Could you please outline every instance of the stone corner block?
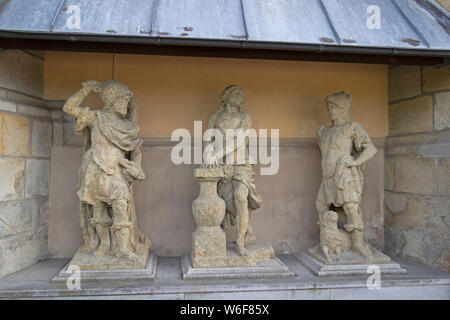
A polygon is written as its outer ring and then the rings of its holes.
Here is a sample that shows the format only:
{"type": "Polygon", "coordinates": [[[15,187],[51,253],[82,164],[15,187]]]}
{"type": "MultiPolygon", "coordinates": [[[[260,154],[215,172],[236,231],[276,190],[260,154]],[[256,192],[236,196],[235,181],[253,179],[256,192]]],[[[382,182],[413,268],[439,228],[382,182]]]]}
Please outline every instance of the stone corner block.
{"type": "Polygon", "coordinates": [[[16,112],[17,108],[16,104],[8,100],[2,99],[0,99],[0,111],[3,111],[16,112]]]}
{"type": "Polygon", "coordinates": [[[439,130],[450,128],[450,92],[443,92],[435,94],[434,120],[434,129],[439,130]]]}
{"type": "Polygon", "coordinates": [[[52,126],[49,122],[33,121],[32,132],[32,146],[31,150],[33,156],[40,157],[50,157],[50,153],[52,141],[52,126]]]}
{"type": "Polygon", "coordinates": [[[395,159],[395,187],[396,191],[423,194],[435,194],[437,190],[436,185],[436,160],[432,158],[418,157],[406,157],[402,158],[395,159]]]}
{"type": "Polygon", "coordinates": [[[445,157],[447,158],[441,158],[439,161],[438,181],[438,185],[439,193],[443,195],[450,195],[450,157],[445,157]]]}
{"type": "Polygon", "coordinates": [[[421,73],[420,66],[400,66],[395,68],[390,68],[388,71],[388,89],[389,101],[393,101],[406,98],[412,97],[421,94],[421,73]]]}
{"type": "Polygon", "coordinates": [[[11,200],[20,199],[24,197],[25,178],[25,159],[7,158],[0,158],[0,201],[4,201],[11,200]]]}
{"type": "Polygon", "coordinates": [[[430,92],[448,89],[450,89],[450,65],[439,67],[429,66],[431,67],[423,67],[423,90],[426,92],[430,92]]]}
{"type": "Polygon", "coordinates": [[[384,188],[389,190],[393,190],[394,188],[394,159],[391,159],[387,158],[386,160],[385,158],[384,169],[384,188]]]}
{"type": "Polygon", "coordinates": [[[24,232],[33,232],[35,228],[34,218],[36,215],[37,209],[35,205],[34,207],[33,201],[27,200],[29,201],[21,201],[4,203],[0,203],[0,236],[16,235],[16,234],[24,232]]]}
{"type": "Polygon", "coordinates": [[[32,116],[41,117],[46,117],[50,118],[51,116],[51,111],[45,108],[36,107],[32,106],[23,105],[19,104],[17,107],[17,112],[20,113],[32,116]]]}
{"type": "Polygon", "coordinates": [[[21,156],[30,156],[30,124],[28,119],[11,114],[8,114],[0,112],[0,155],[21,156]]]}
{"type": "Polygon", "coordinates": [[[27,159],[26,164],[26,176],[27,174],[25,193],[27,197],[38,195],[42,195],[47,196],[49,193],[50,167],[50,161],[48,160],[27,159]]]}
{"type": "Polygon", "coordinates": [[[36,97],[43,98],[44,78],[44,61],[21,50],[4,50],[0,52],[0,87],[12,90],[36,97]]]}
{"type": "Polygon", "coordinates": [[[389,131],[390,135],[397,134],[424,132],[433,130],[433,104],[432,95],[420,97],[410,100],[404,101],[394,104],[389,107],[389,131]]]}

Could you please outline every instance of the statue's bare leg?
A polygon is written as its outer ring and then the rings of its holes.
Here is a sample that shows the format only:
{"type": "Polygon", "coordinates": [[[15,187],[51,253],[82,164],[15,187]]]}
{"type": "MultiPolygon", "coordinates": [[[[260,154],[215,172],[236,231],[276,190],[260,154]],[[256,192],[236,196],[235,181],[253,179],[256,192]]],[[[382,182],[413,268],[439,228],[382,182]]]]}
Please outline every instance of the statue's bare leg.
{"type": "Polygon", "coordinates": [[[319,218],[321,220],[323,213],[324,213],[330,210],[330,204],[328,204],[324,195],[324,192],[322,184],[321,184],[316,201],[316,208],[318,212],[319,218]]]}
{"type": "Polygon", "coordinates": [[[83,240],[83,244],[79,250],[83,253],[88,253],[96,249],[99,243],[99,239],[96,235],[95,228],[91,225],[90,221],[93,216],[92,211],[92,206],[84,202],[80,202],[80,223],[82,231],[83,240]]]}
{"type": "Polygon", "coordinates": [[[100,240],[100,244],[95,251],[95,256],[103,256],[110,251],[110,240],[109,227],[111,223],[107,213],[107,209],[105,203],[99,203],[93,207],[93,218],[95,222],[95,229],[100,240]]]}
{"type": "Polygon", "coordinates": [[[327,246],[323,245],[321,245],[322,252],[323,252],[325,257],[326,257],[327,262],[330,264],[334,263],[333,262],[329,253],[329,248],[327,246]]]}
{"type": "Polygon", "coordinates": [[[251,243],[256,241],[256,237],[252,228],[249,223],[248,225],[247,232],[245,238],[245,243],[251,243]]]}
{"type": "Polygon", "coordinates": [[[125,258],[131,261],[138,262],[140,257],[130,250],[131,243],[130,242],[131,231],[130,228],[132,225],[128,218],[128,201],[120,199],[122,200],[117,200],[112,203],[113,219],[113,225],[111,229],[114,231],[115,236],[117,243],[116,252],[116,256],[120,258],[125,258]]]}
{"type": "Polygon", "coordinates": [[[234,192],[234,196],[235,204],[237,212],[237,230],[238,234],[237,239],[237,248],[238,254],[242,256],[246,256],[247,252],[244,246],[245,237],[248,227],[249,218],[248,201],[248,191],[247,187],[243,184],[239,182],[233,182],[234,192]]]}
{"type": "Polygon", "coordinates": [[[221,227],[223,231],[225,231],[231,226],[230,217],[230,213],[227,211],[225,214],[224,218],[221,224],[221,227]]]}
{"type": "MultiPolygon", "coordinates": [[[[364,239],[363,228],[364,228],[361,211],[359,209],[359,203],[350,203],[344,205],[344,211],[347,217],[347,221],[350,222],[351,229],[352,249],[367,258],[373,258],[373,255],[369,247],[366,243],[364,239]]],[[[348,228],[346,224],[346,229],[348,228]]]]}

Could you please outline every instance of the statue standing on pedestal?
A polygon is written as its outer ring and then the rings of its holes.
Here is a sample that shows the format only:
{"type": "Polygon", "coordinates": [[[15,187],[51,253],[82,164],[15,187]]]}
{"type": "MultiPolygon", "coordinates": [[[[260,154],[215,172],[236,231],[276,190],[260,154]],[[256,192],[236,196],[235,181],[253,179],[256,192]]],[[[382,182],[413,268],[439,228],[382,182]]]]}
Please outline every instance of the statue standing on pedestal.
{"type": "Polygon", "coordinates": [[[274,259],[275,252],[270,243],[263,241],[256,241],[253,231],[249,225],[249,216],[250,212],[260,207],[262,202],[261,197],[256,191],[253,168],[249,158],[249,140],[245,133],[252,125],[251,119],[243,107],[245,95],[242,89],[235,85],[226,87],[221,96],[219,109],[210,119],[209,124],[214,140],[204,146],[210,151],[205,149],[203,167],[194,169],[194,175],[200,185],[200,193],[198,198],[193,201],[192,210],[197,226],[193,234],[191,258],[193,268],[218,268],[256,266],[261,261],[274,259]],[[237,226],[237,238],[236,245],[227,242],[224,230],[230,225],[237,226]],[[242,131],[243,137],[236,130],[242,131]],[[235,160],[227,163],[227,159],[235,160]]]}
{"type": "MultiPolygon", "coordinates": [[[[78,194],[80,201],[80,219],[84,242],[78,253],[85,256],[78,263],[83,265],[83,261],[90,260],[92,254],[99,259],[101,256],[110,269],[116,264],[120,264],[120,268],[144,268],[146,263],[151,245],[151,241],[138,229],[137,225],[132,184],[136,180],[142,180],[146,177],[141,164],[142,155],[141,150],[142,140],[138,137],[139,128],[137,121],[137,107],[133,93],[123,84],[117,81],[109,80],[102,83],[92,80],[82,82],[82,88],[68,99],[62,110],[76,118],[75,131],[84,135],[83,158],[79,173],[80,184],[78,194]],[[102,110],[92,110],[88,107],[79,107],[90,92],[99,93],[105,105],[102,110]],[[111,256],[128,261],[125,265],[118,263],[116,259],[111,265],[108,261],[111,256]]],[[[89,261],[87,265],[95,266],[95,262],[89,261]]]]}
{"type": "Polygon", "coordinates": [[[254,178],[255,173],[252,164],[249,163],[249,156],[248,147],[249,141],[247,136],[245,140],[245,163],[241,164],[236,163],[230,164],[226,164],[226,157],[234,155],[234,160],[238,159],[237,154],[239,146],[236,142],[231,150],[225,150],[226,142],[226,130],[246,130],[252,128],[252,119],[243,106],[245,95],[244,91],[237,85],[231,85],[225,88],[221,96],[219,109],[209,120],[208,129],[219,129],[224,138],[224,148],[216,153],[214,157],[209,163],[216,163],[221,159],[223,159],[225,176],[218,184],[218,195],[225,200],[226,206],[226,214],[222,224],[223,229],[233,226],[237,226],[237,253],[242,256],[247,256],[247,251],[244,246],[244,243],[254,242],[256,238],[249,222],[250,211],[251,212],[261,207],[262,201],[261,196],[257,193],[254,178]]]}
{"type": "Polygon", "coordinates": [[[318,142],[322,156],[321,164],[322,168],[322,180],[317,198],[316,205],[319,214],[320,236],[320,246],[309,251],[323,254],[327,264],[336,263],[340,258],[342,253],[349,251],[361,255],[366,262],[370,262],[374,257],[369,245],[364,241],[364,229],[363,216],[360,205],[363,186],[363,175],[360,167],[374,156],[377,151],[371,140],[361,124],[351,121],[350,114],[352,103],[351,95],[347,95],[344,91],[328,96],[325,101],[328,114],[332,125],[328,127],[321,126],[317,131],[318,142]],[[337,209],[344,210],[345,223],[342,230],[337,226],[338,218],[337,209]],[[335,254],[336,259],[331,258],[335,254]]]}

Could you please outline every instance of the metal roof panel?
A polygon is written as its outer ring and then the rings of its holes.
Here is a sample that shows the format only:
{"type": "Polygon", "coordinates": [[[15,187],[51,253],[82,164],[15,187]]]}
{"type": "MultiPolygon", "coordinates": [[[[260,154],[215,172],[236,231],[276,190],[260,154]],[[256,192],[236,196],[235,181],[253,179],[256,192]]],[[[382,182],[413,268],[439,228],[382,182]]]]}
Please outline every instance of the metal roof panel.
{"type": "Polygon", "coordinates": [[[391,0],[347,0],[343,1],[337,0],[322,0],[324,5],[330,16],[330,20],[341,40],[342,44],[364,46],[375,46],[405,48],[427,48],[420,37],[411,27],[391,0]],[[378,6],[381,20],[380,28],[369,28],[370,23],[375,12],[367,9],[374,5],[378,6]]]}
{"type": "Polygon", "coordinates": [[[241,1],[239,0],[159,0],[156,11],[156,15],[154,25],[154,36],[172,37],[201,38],[224,39],[241,39],[246,37],[246,31],[243,19],[241,1]]]}
{"type": "Polygon", "coordinates": [[[281,42],[310,43],[332,43],[336,44],[338,42],[333,33],[333,31],[327,20],[326,14],[322,10],[320,0],[243,0],[245,17],[249,35],[249,40],[281,42]]]}
{"type": "Polygon", "coordinates": [[[42,0],[38,1],[32,0],[10,0],[0,2],[0,29],[4,30],[19,31],[42,32],[48,32],[54,17],[62,0],[42,0]]]}
{"type": "Polygon", "coordinates": [[[120,35],[147,36],[150,34],[153,12],[155,0],[148,0],[144,1],[140,0],[66,0],[57,17],[53,30],[54,32],[99,34],[120,35]],[[80,29],[75,28],[68,22],[74,13],[70,10],[70,6],[78,6],[80,9],[80,29]]]}
{"type": "MultiPolygon", "coordinates": [[[[416,1],[408,0],[398,0],[396,2],[400,9],[406,16],[414,26],[423,36],[429,44],[430,48],[437,49],[450,49],[450,36],[444,28],[428,10],[421,6],[416,1]]],[[[450,25],[446,27],[450,29],[450,25]]]]}
{"type": "Polygon", "coordinates": [[[427,51],[431,54],[436,50],[450,51],[450,14],[431,0],[209,0],[0,0],[0,31],[4,37],[22,37],[73,40],[134,42],[139,43],[145,42],[154,43],[165,41],[174,44],[216,45],[219,41],[221,46],[247,46],[261,49],[276,48],[300,48],[354,52],[359,50],[375,52],[387,52],[398,49],[413,54],[422,54],[427,51]],[[381,29],[368,28],[367,22],[372,14],[367,9],[374,4],[380,8],[381,29]],[[78,6],[80,10],[80,25],[76,28],[69,23],[74,14],[71,6],[78,6]]]}

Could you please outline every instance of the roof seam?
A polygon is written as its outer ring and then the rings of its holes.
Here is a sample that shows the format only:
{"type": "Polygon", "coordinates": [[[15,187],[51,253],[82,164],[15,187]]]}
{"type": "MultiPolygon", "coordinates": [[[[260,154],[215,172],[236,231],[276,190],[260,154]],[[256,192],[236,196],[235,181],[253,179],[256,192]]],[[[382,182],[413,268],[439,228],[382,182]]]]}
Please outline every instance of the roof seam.
{"type": "Polygon", "coordinates": [[[245,37],[248,41],[249,36],[248,31],[247,24],[245,16],[244,1],[246,0],[240,0],[241,6],[242,15],[244,28],[245,33],[245,37]]]}
{"type": "Polygon", "coordinates": [[[149,35],[151,36],[153,32],[154,24],[154,22],[156,18],[157,8],[159,2],[160,1],[156,0],[154,1],[154,5],[152,15],[150,29],[149,35]]]}
{"type": "Polygon", "coordinates": [[[430,44],[419,30],[407,16],[403,11],[395,0],[391,0],[391,1],[395,7],[402,17],[421,40],[428,48],[432,48],[430,46],[430,44]]]}
{"type": "Polygon", "coordinates": [[[334,25],[333,24],[327,9],[326,8],[323,2],[323,0],[318,0],[324,14],[329,25],[338,44],[342,44],[341,41],[341,39],[334,25]]]}
{"type": "Polygon", "coordinates": [[[61,0],[59,6],[56,11],[51,22],[49,29],[50,32],[53,32],[54,26],[56,22],[58,16],[61,10],[61,9],[65,3],[66,0],[61,0]]]}

